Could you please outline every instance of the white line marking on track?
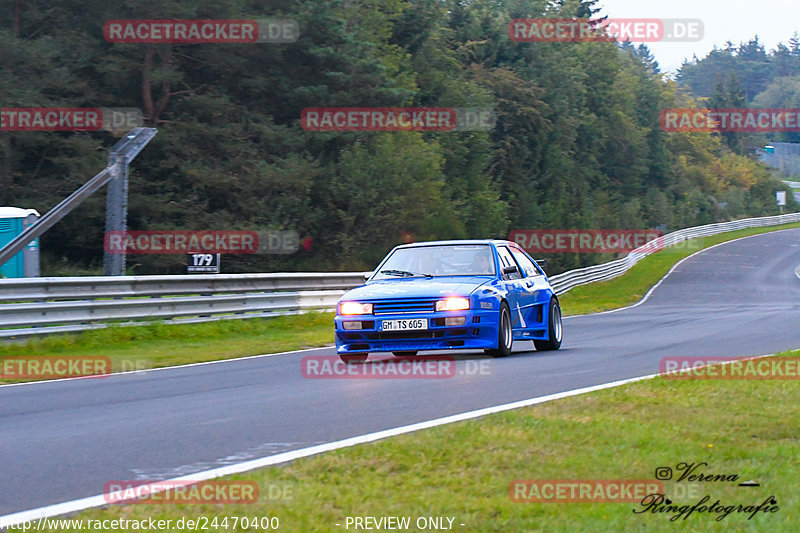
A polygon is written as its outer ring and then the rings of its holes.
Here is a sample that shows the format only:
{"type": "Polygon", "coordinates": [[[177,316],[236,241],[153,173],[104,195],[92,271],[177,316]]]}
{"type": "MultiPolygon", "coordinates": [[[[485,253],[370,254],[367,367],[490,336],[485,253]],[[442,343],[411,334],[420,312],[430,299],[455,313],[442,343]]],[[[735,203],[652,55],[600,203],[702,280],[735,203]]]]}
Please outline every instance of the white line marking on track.
{"type": "MultiPolygon", "coordinates": [[[[214,364],[240,361],[244,360],[270,357],[323,349],[334,346],[333,345],[289,351],[255,355],[235,358],[218,360],[170,366],[120,372],[99,376],[85,376],[44,380],[0,385],[0,388],[53,383],[76,380],[110,378],[128,374],[138,374],[158,371],[179,369],[214,364]]],[[[15,357],[25,357],[24,355],[20,355],[15,357]]]]}
{"type": "MultiPolygon", "coordinates": [[[[547,402],[616,387],[653,378],[661,374],[652,374],[528,399],[467,412],[403,426],[282,453],[195,473],[188,475],[141,486],[152,487],[151,494],[163,491],[163,487],[173,482],[203,481],[245,472],[339,449],[372,442],[421,430],[547,402]]],[[[18,512],[0,517],[0,529],[6,528],[28,522],[103,506],[109,505],[106,493],[52,505],[18,512]]],[[[776,354],[768,354],[746,358],[741,360],[754,359],[771,356],[776,354]]]]}
{"type": "MultiPolygon", "coordinates": [[[[438,426],[471,419],[491,414],[601,390],[655,377],[658,374],[653,374],[534,398],[458,414],[372,433],[247,461],[158,482],[163,485],[179,481],[202,481],[286,462],[313,455],[366,443],[438,426]]],[[[0,517],[0,528],[6,527],[40,519],[107,505],[108,503],[105,494],[98,495],[15,513],[0,517]]]]}

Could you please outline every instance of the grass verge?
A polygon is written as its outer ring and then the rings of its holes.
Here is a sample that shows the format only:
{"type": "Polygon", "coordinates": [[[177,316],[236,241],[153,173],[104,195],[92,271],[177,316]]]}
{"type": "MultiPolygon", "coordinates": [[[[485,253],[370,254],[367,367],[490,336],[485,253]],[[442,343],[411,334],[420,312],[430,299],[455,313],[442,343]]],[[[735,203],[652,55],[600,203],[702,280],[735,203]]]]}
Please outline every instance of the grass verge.
{"type": "MultiPolygon", "coordinates": [[[[235,516],[279,518],[281,531],[302,532],[345,531],[347,517],[409,516],[413,523],[420,517],[454,517],[453,530],[466,532],[579,531],[798,531],[800,499],[796,486],[800,470],[797,455],[800,420],[800,389],[794,381],[725,381],[677,380],[658,378],[439,427],[303,459],[278,467],[261,469],[227,478],[257,482],[261,496],[256,503],[244,505],[218,505],[154,504],[114,505],[81,513],[73,519],[169,519],[235,516]],[[780,509],[770,514],[732,513],[717,521],[721,513],[696,512],[684,519],[669,520],[678,513],[635,513],[645,508],[638,503],[516,503],[508,496],[513,479],[554,480],[653,479],[657,468],[670,466],[677,477],[679,463],[704,463],[693,473],[735,475],[737,480],[706,482],[664,482],[664,492],[674,505],[692,505],[708,495],[708,506],[718,499],[721,505],[757,505],[773,495],[780,509]],[[270,489],[278,487],[284,499],[269,499],[270,489]],[[738,487],[738,483],[753,480],[760,487],[738,487]]],[[[800,351],[785,355],[800,356],[800,351]]]]}
{"type": "MultiPolygon", "coordinates": [[[[2,356],[54,356],[109,357],[113,371],[136,370],[227,359],[245,356],[323,346],[333,341],[333,313],[327,312],[302,314],[263,319],[227,320],[194,324],[172,325],[158,323],[140,326],[111,327],[74,334],[32,339],[23,344],[0,345],[2,356]]],[[[12,380],[0,380],[0,383],[8,383],[12,380]]]]}

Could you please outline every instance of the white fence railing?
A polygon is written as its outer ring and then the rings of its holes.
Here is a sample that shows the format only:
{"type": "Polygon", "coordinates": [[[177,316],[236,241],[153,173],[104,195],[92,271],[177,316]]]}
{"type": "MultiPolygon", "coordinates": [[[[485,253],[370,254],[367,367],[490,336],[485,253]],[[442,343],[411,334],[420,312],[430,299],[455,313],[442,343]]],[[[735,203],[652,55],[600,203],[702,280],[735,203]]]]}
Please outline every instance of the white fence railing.
{"type": "MultiPolygon", "coordinates": [[[[260,317],[299,312],[312,309],[333,309],[339,297],[348,289],[364,283],[363,272],[344,273],[285,273],[151,276],[30,278],[0,280],[0,338],[22,338],[40,334],[70,332],[105,327],[112,322],[127,323],[134,321],[169,320],[177,323],[260,317]]],[[[800,212],[778,216],[754,218],[683,229],[660,237],[616,261],[566,272],[549,278],[557,294],[562,294],[580,285],[614,278],[624,273],[640,260],[658,249],[696,238],[744,228],[776,225],[800,221],[800,212]]]]}

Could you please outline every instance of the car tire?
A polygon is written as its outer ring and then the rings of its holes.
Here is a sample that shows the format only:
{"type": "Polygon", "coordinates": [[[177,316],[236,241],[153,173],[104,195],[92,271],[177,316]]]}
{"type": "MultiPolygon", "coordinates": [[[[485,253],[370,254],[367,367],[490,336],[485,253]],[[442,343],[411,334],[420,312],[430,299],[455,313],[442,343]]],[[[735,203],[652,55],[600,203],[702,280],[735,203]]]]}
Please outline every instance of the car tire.
{"type": "Polygon", "coordinates": [[[339,354],[340,359],[344,364],[362,363],[367,360],[369,353],[356,353],[354,354],[339,354]]]}
{"type": "Polygon", "coordinates": [[[513,332],[511,326],[510,312],[507,303],[503,302],[501,305],[498,327],[498,348],[485,350],[486,353],[494,357],[504,357],[511,354],[513,342],[513,332]]]}
{"type": "Polygon", "coordinates": [[[419,351],[415,350],[411,350],[413,351],[400,351],[392,352],[394,356],[399,357],[412,357],[417,355],[419,351]]]}
{"type": "Polygon", "coordinates": [[[558,350],[561,346],[563,335],[563,329],[560,306],[555,295],[550,301],[548,316],[548,340],[535,340],[533,341],[537,351],[541,351],[558,350]]]}

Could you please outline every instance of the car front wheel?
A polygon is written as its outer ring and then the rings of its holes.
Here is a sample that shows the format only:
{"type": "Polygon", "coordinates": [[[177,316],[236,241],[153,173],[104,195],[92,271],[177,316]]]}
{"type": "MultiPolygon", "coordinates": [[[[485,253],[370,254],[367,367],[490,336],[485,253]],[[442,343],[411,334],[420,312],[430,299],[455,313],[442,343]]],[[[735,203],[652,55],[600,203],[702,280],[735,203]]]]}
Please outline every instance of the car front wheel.
{"type": "Polygon", "coordinates": [[[534,340],[534,345],[538,351],[558,350],[561,346],[563,333],[562,321],[560,305],[554,296],[550,302],[549,310],[548,329],[548,340],[534,340]]]}
{"type": "Polygon", "coordinates": [[[485,350],[486,353],[494,357],[504,357],[510,355],[511,353],[513,342],[513,335],[511,325],[510,313],[508,305],[504,302],[501,306],[499,323],[498,326],[498,349],[493,349],[485,350]]]}

